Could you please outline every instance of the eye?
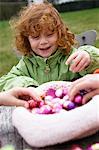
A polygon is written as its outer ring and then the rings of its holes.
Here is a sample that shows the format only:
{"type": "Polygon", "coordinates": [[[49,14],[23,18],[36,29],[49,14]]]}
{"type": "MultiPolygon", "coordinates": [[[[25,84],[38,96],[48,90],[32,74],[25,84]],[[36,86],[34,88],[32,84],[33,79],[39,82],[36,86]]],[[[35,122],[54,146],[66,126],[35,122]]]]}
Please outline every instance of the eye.
{"type": "Polygon", "coordinates": [[[32,39],[38,39],[40,37],[38,36],[32,36],[32,39]]]}
{"type": "Polygon", "coordinates": [[[48,33],[47,36],[49,37],[53,35],[53,33],[48,33]]]}

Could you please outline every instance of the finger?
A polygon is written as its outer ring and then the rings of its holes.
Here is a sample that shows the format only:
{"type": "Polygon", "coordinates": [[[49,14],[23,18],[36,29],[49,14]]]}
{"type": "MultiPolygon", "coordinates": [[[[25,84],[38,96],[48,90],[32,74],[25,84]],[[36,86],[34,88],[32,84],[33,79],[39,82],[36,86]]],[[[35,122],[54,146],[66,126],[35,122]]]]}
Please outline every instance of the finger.
{"type": "Polygon", "coordinates": [[[26,108],[30,107],[29,106],[28,102],[27,102],[23,100],[18,99],[12,96],[12,98],[10,95],[10,100],[8,97],[8,99],[5,103],[5,100],[3,105],[10,106],[22,106],[26,108]]]}
{"type": "Polygon", "coordinates": [[[77,72],[81,65],[80,64],[81,62],[83,66],[83,62],[81,57],[79,56],[77,56],[73,61],[73,62],[70,66],[70,70],[73,72],[77,72]]]}
{"type": "MultiPolygon", "coordinates": [[[[85,76],[78,79],[72,82],[71,86],[70,90],[71,89],[78,84],[83,83],[81,82],[86,82],[87,80],[87,83],[90,78],[90,81],[92,77],[93,79],[93,74],[89,74],[85,75],[85,76]]],[[[95,77],[94,76],[94,78],[95,78],[95,77]]]]}
{"type": "Polygon", "coordinates": [[[70,56],[69,57],[66,62],[66,65],[70,64],[71,62],[72,64],[72,60],[76,58],[78,54],[76,53],[75,53],[70,56]]]}
{"type": "Polygon", "coordinates": [[[74,85],[73,84],[69,91],[69,96],[72,101],[76,95],[77,94],[81,91],[80,90],[86,89],[85,90],[90,88],[89,81],[87,84],[86,81],[82,81],[78,83],[79,84],[74,85]]]}
{"type": "Polygon", "coordinates": [[[89,63],[85,62],[85,59],[82,59],[77,65],[74,69],[73,67],[73,72],[79,72],[83,70],[84,68],[85,70],[85,68],[88,64],[89,63]]]}
{"type": "Polygon", "coordinates": [[[27,108],[29,108],[29,103],[23,100],[16,99],[15,107],[16,106],[21,106],[27,108]]]}
{"type": "Polygon", "coordinates": [[[88,63],[84,63],[86,64],[82,65],[82,67],[80,67],[79,71],[77,72],[79,72],[85,69],[88,65],[88,63]]]}
{"type": "Polygon", "coordinates": [[[99,94],[99,89],[94,89],[96,90],[92,90],[92,91],[88,93],[83,97],[82,104],[84,104],[89,101],[92,97],[98,94],[99,94]]]}
{"type": "Polygon", "coordinates": [[[32,98],[37,101],[40,101],[41,99],[39,95],[37,94],[36,89],[32,87],[27,88],[23,88],[19,87],[21,88],[16,88],[14,89],[14,93],[18,94],[16,95],[17,99],[19,96],[28,96],[32,98]]]}
{"type": "Polygon", "coordinates": [[[29,93],[32,98],[37,101],[41,101],[42,100],[40,96],[39,95],[39,94],[35,88],[31,87],[29,87],[28,90],[29,93]]]}

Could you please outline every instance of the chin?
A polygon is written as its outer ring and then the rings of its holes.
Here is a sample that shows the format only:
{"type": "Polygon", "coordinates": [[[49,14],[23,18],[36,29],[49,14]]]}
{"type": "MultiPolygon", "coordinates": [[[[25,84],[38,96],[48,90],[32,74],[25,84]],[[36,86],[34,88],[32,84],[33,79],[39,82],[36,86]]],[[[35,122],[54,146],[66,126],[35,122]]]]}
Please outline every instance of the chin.
{"type": "Polygon", "coordinates": [[[48,54],[46,55],[40,55],[41,57],[46,58],[50,57],[51,55],[52,54],[48,54]]]}

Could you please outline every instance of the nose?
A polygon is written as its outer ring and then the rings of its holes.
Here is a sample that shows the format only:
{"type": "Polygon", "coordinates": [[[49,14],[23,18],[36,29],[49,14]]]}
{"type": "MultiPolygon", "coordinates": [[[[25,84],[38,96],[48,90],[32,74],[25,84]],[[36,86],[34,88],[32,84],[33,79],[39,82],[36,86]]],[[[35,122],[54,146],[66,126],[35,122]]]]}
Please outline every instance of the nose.
{"type": "Polygon", "coordinates": [[[48,42],[48,40],[46,36],[41,36],[40,40],[40,44],[43,45],[47,44],[48,42]]]}

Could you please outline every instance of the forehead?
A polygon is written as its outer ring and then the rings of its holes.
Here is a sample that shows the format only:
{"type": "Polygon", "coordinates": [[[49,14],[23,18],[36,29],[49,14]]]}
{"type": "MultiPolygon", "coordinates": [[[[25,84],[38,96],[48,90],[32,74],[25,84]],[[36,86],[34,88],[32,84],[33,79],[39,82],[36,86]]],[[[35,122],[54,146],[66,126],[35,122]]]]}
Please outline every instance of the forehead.
{"type": "Polygon", "coordinates": [[[29,28],[29,32],[32,34],[40,34],[42,32],[46,32],[44,33],[51,32],[56,32],[57,30],[57,26],[56,22],[53,17],[49,14],[45,14],[41,16],[35,23],[31,23],[30,27],[29,28]]]}

